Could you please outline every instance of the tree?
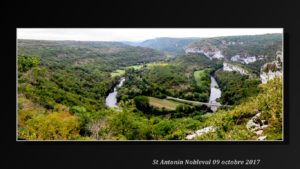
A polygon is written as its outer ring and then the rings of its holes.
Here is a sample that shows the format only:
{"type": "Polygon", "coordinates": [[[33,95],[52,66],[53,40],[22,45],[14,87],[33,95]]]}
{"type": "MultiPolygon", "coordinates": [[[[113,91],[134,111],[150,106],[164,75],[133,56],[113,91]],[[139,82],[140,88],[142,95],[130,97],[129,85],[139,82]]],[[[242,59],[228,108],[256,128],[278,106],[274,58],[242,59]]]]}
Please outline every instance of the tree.
{"type": "Polygon", "coordinates": [[[151,107],[149,103],[149,98],[146,96],[136,96],[134,99],[136,106],[138,109],[144,112],[149,112],[151,109],[151,107]]]}
{"type": "Polygon", "coordinates": [[[21,72],[25,72],[32,68],[33,67],[37,66],[40,62],[40,59],[36,56],[29,56],[19,55],[18,58],[18,70],[21,72]]]}

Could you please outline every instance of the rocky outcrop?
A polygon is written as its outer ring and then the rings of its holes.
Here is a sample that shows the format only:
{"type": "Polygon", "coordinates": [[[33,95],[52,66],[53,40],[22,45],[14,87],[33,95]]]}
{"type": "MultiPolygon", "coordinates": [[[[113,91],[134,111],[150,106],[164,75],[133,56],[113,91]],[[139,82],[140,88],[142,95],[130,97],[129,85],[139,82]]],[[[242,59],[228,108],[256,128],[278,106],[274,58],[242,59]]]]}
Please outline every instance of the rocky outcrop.
{"type": "MultiPolygon", "coordinates": [[[[213,48],[205,49],[197,47],[190,47],[185,49],[185,53],[199,53],[203,54],[209,58],[210,59],[214,59],[212,58],[218,59],[222,59],[226,57],[222,54],[222,51],[217,48],[213,48]]],[[[229,60],[246,64],[252,63],[258,60],[260,60],[264,58],[264,56],[249,56],[247,55],[243,56],[239,55],[236,55],[229,58],[232,58],[229,60]]],[[[232,42],[232,45],[234,45],[234,42],[232,42]]]]}
{"type": "Polygon", "coordinates": [[[238,55],[232,56],[230,60],[236,62],[238,62],[246,64],[252,63],[257,61],[258,60],[262,60],[268,57],[265,55],[252,56],[245,54],[247,55],[238,55]]]}
{"type": "Polygon", "coordinates": [[[259,120],[258,118],[260,117],[261,113],[258,113],[248,121],[246,125],[246,128],[257,135],[258,137],[259,135],[258,140],[265,140],[267,136],[264,136],[263,134],[263,130],[269,126],[266,124],[266,120],[259,120]]]}
{"type": "Polygon", "coordinates": [[[282,77],[283,75],[282,64],[283,66],[283,56],[281,51],[277,51],[276,54],[276,59],[275,61],[264,64],[261,69],[260,78],[262,83],[266,83],[270,80],[274,79],[276,77],[282,77]]]}
{"type": "Polygon", "coordinates": [[[223,64],[223,71],[230,71],[230,72],[234,71],[238,72],[243,75],[250,75],[250,73],[246,70],[242,68],[239,66],[225,62],[223,64]]]}
{"type": "MultiPolygon", "coordinates": [[[[194,47],[190,47],[185,49],[185,53],[199,53],[203,54],[209,58],[210,59],[214,59],[212,58],[219,59],[223,59],[226,57],[221,53],[223,53],[222,50],[215,47],[216,48],[208,48],[194,47]]],[[[230,58],[231,61],[247,64],[255,62],[258,60],[261,60],[267,57],[268,56],[263,55],[253,56],[246,54],[241,54],[243,55],[237,54],[233,56],[226,56],[228,60],[230,58]]],[[[231,45],[233,45],[236,43],[232,42],[231,45]]]]}
{"type": "Polygon", "coordinates": [[[263,56],[243,56],[243,57],[239,55],[236,55],[230,58],[232,59],[229,60],[236,62],[238,62],[246,64],[252,63],[258,61],[256,60],[260,60],[264,58],[263,56]]]}
{"type": "Polygon", "coordinates": [[[185,49],[185,53],[199,53],[203,54],[209,58],[210,59],[217,58],[215,59],[220,59],[224,58],[224,56],[220,50],[206,50],[194,47],[195,48],[187,48],[185,49]]]}
{"type": "Polygon", "coordinates": [[[237,45],[243,45],[244,43],[245,42],[241,42],[229,41],[223,40],[221,41],[223,45],[230,45],[228,46],[232,45],[234,46],[237,45]]]}
{"type": "MultiPolygon", "coordinates": [[[[260,130],[264,129],[268,127],[268,125],[266,125],[266,121],[264,120],[258,120],[259,116],[260,118],[261,113],[258,113],[248,121],[246,125],[247,129],[252,130],[250,131],[256,132],[260,130]]],[[[257,134],[259,134],[258,132],[257,134]]]]}
{"type": "Polygon", "coordinates": [[[274,71],[270,71],[266,73],[266,72],[261,73],[260,76],[261,82],[264,84],[268,82],[270,80],[275,79],[273,78],[280,76],[278,77],[282,76],[282,72],[281,71],[277,71],[273,72],[274,71]]]}
{"type": "Polygon", "coordinates": [[[266,139],[268,137],[266,136],[259,136],[257,140],[261,141],[266,139]]]}
{"type": "Polygon", "coordinates": [[[194,133],[187,136],[186,135],[186,139],[190,140],[194,138],[195,137],[197,137],[209,132],[215,132],[216,128],[213,126],[208,126],[210,127],[206,127],[202,129],[198,130],[194,133]]]}
{"type": "Polygon", "coordinates": [[[255,62],[257,60],[256,57],[257,56],[249,56],[251,57],[247,57],[242,59],[243,61],[243,63],[247,64],[255,62]]]}

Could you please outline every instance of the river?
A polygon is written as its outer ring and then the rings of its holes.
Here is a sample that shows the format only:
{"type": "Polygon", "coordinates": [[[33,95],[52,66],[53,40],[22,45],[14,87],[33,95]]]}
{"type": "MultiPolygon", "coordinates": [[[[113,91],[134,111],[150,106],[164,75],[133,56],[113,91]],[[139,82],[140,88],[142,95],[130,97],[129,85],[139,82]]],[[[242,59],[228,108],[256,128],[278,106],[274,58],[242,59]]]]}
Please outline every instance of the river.
{"type": "Polygon", "coordinates": [[[109,94],[106,98],[106,105],[109,107],[118,107],[117,100],[116,95],[117,97],[117,88],[122,86],[125,80],[125,78],[121,78],[120,82],[119,83],[119,84],[114,87],[113,92],[109,93],[109,94]]]}
{"type": "MultiPolygon", "coordinates": [[[[216,80],[212,75],[211,77],[211,83],[210,88],[211,88],[209,100],[209,103],[217,104],[221,104],[215,100],[217,100],[217,99],[221,97],[221,90],[220,90],[216,80]]],[[[210,108],[214,111],[218,110],[216,109],[218,108],[213,106],[210,108]]]]}

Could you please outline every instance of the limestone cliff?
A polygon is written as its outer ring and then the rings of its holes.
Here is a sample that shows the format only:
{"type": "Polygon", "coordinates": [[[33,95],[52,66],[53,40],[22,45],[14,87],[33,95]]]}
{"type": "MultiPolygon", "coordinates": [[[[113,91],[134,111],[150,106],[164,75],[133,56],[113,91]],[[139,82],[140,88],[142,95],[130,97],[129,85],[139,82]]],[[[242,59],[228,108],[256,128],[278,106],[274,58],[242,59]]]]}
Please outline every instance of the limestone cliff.
{"type": "Polygon", "coordinates": [[[248,71],[237,65],[225,62],[223,62],[223,71],[234,71],[238,72],[243,75],[250,75],[250,73],[248,71]]]}
{"type": "Polygon", "coordinates": [[[185,53],[199,53],[203,54],[209,58],[210,59],[217,58],[215,59],[220,59],[224,58],[224,56],[220,50],[216,49],[211,50],[209,49],[203,49],[195,47],[191,48],[187,48],[185,49],[185,53]]]}
{"type": "Polygon", "coordinates": [[[283,76],[283,55],[281,51],[277,51],[276,54],[276,60],[272,62],[267,63],[262,66],[261,71],[260,78],[262,83],[266,83],[270,80],[273,79],[278,76],[283,76]]]}

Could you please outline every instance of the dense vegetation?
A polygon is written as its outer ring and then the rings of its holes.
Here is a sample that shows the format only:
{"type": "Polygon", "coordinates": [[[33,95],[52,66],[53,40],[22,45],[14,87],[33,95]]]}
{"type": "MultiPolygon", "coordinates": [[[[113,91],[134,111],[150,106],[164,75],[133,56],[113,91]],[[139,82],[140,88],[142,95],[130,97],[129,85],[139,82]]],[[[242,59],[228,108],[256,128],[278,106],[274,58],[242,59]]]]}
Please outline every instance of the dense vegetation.
{"type": "Polygon", "coordinates": [[[98,73],[111,72],[120,68],[137,64],[142,63],[146,63],[164,59],[164,55],[152,49],[140,47],[133,47],[116,42],[93,42],[71,41],[47,41],[25,40],[18,40],[18,55],[33,55],[40,56],[42,65],[49,67],[52,71],[71,68],[76,69],[84,69],[88,73],[98,73]]]}
{"type": "MultiPolygon", "coordinates": [[[[50,111],[54,111],[58,105],[66,106],[70,113],[80,106],[84,111],[80,113],[93,114],[100,110],[105,109],[104,98],[111,89],[120,77],[112,77],[110,73],[117,69],[131,65],[155,61],[163,59],[163,55],[151,49],[139,47],[132,47],[124,45],[120,43],[104,42],[86,42],[64,41],[45,41],[23,40],[18,40],[18,91],[19,95],[29,100],[50,111]]],[[[77,113],[78,118],[85,118],[90,115],[80,115],[77,113]]],[[[85,129],[81,127],[81,132],[86,133],[85,129]]],[[[86,125],[89,122],[85,122],[82,126],[86,125]]]]}
{"type": "Polygon", "coordinates": [[[236,72],[227,72],[220,70],[218,70],[215,74],[216,79],[222,91],[222,95],[220,99],[220,103],[227,105],[233,105],[241,103],[245,99],[252,96],[257,95],[259,92],[258,84],[259,86],[260,82],[258,79],[249,78],[249,76],[242,75],[236,72]]]}
{"type": "Polygon", "coordinates": [[[111,86],[118,80],[118,77],[111,78],[111,73],[117,69],[131,65],[163,59],[163,55],[153,50],[139,47],[132,47],[124,45],[120,43],[106,42],[87,42],[65,41],[42,41],[18,40],[18,53],[21,55],[17,58],[19,62],[18,69],[27,69],[22,55],[26,55],[30,56],[35,55],[40,57],[40,66],[29,71],[19,73],[19,78],[20,92],[24,93],[28,97],[40,103],[48,108],[53,108],[56,103],[61,103],[68,106],[80,105],[85,107],[89,110],[95,110],[104,107],[104,98],[110,90],[111,86]]]}
{"type": "Polygon", "coordinates": [[[194,139],[209,140],[255,140],[257,136],[246,129],[245,124],[251,117],[255,115],[258,111],[262,113],[260,120],[267,120],[269,128],[263,131],[270,140],[282,139],[282,112],[282,92],[281,79],[276,79],[260,86],[262,93],[254,97],[249,98],[248,100],[231,110],[221,110],[213,114],[202,116],[200,113],[189,116],[178,116],[181,118],[164,115],[147,115],[135,108],[135,104],[131,102],[121,103],[122,111],[117,113],[113,110],[106,110],[87,126],[91,133],[90,138],[84,137],[79,137],[78,132],[78,122],[73,121],[73,117],[65,113],[56,113],[50,112],[51,118],[44,118],[45,115],[39,115],[42,117],[30,117],[32,113],[27,114],[22,110],[19,115],[19,125],[23,126],[23,119],[26,118],[28,119],[25,124],[28,128],[20,130],[20,136],[24,136],[27,133],[36,132],[41,133],[41,136],[35,134],[22,138],[33,139],[43,138],[43,134],[47,134],[46,138],[56,138],[63,139],[63,137],[70,139],[74,138],[81,139],[118,140],[146,140],[150,139],[163,140],[167,139],[174,140],[178,140],[185,139],[186,135],[196,130],[212,125],[217,126],[217,132],[209,133],[194,139]],[[55,123],[55,130],[59,131],[56,136],[43,127],[43,125],[49,125],[51,122],[55,123]],[[60,126],[64,124],[69,126],[67,127],[60,126]],[[62,118],[64,123],[59,123],[62,118]],[[58,122],[52,121],[56,118],[58,122]],[[66,137],[65,135],[59,133],[67,133],[66,137]],[[25,113],[27,117],[22,117],[25,113]],[[55,117],[59,115],[64,117],[55,117]],[[31,127],[32,123],[36,125],[31,127]],[[48,120],[45,124],[44,120],[48,120]],[[69,130],[64,132],[67,128],[69,130]]]}
{"type": "Polygon", "coordinates": [[[159,98],[165,98],[166,96],[170,96],[184,99],[207,102],[210,90],[210,76],[209,76],[212,71],[217,69],[220,65],[213,62],[202,55],[183,55],[178,57],[163,64],[155,64],[151,66],[146,65],[142,68],[137,70],[135,69],[129,69],[125,71],[125,78],[127,79],[124,84],[119,90],[118,96],[118,100],[128,100],[140,95],[151,96],[159,98]],[[202,72],[200,77],[194,75],[198,70],[202,72]]]}

